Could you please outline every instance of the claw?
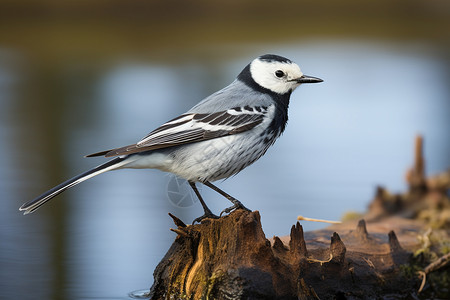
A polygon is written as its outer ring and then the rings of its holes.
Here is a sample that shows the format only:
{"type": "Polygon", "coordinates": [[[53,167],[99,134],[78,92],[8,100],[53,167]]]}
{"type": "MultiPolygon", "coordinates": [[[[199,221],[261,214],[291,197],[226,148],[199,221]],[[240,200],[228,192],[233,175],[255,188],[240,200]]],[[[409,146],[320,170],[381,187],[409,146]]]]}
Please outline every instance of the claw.
{"type": "Polygon", "coordinates": [[[243,209],[247,211],[251,211],[251,210],[247,208],[240,202],[236,200],[234,201],[236,201],[234,205],[225,209],[221,212],[219,216],[222,217],[223,213],[228,214],[233,211],[239,209],[243,209]]]}
{"type": "Polygon", "coordinates": [[[205,214],[195,219],[194,220],[192,223],[193,226],[197,221],[197,223],[201,223],[201,221],[207,218],[215,219],[219,219],[220,217],[212,213],[205,213],[205,214]]]}

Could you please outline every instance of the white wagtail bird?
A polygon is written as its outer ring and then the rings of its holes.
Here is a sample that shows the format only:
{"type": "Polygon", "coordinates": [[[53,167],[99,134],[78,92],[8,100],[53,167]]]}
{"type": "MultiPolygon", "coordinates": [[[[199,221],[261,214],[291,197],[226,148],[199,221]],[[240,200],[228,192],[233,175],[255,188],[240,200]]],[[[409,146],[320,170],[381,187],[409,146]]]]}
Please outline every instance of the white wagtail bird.
{"type": "Polygon", "coordinates": [[[217,218],[206,205],[196,186],[199,182],[218,192],[234,204],[222,212],[228,213],[238,208],[247,209],[242,203],[211,183],[213,181],[224,179],[236,174],[260,158],[284,131],[288,118],[288,108],[291,92],[303,83],[318,83],[323,81],[318,78],[304,75],[298,65],[284,57],[268,54],[257,58],[247,65],[230,85],[204,99],[185,113],[165,123],[151,132],[135,144],[88,155],[86,157],[102,156],[115,158],[60,184],[20,207],[24,214],[32,213],[58,194],[88,179],[107,171],[125,168],[150,168],[172,173],[187,180],[198,198],[205,214],[193,221],[198,222],[207,217],[217,218]]]}

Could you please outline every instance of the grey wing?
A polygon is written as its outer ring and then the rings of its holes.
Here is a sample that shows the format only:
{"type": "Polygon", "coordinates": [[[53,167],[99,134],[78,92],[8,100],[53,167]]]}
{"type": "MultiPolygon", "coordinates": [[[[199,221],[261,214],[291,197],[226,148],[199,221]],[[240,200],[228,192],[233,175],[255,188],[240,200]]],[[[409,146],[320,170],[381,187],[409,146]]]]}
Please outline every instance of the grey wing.
{"type": "Polygon", "coordinates": [[[239,80],[235,80],[234,82],[221,90],[207,97],[190,109],[187,113],[211,113],[223,111],[237,107],[243,107],[247,105],[251,107],[260,106],[269,106],[274,103],[272,97],[266,94],[254,90],[239,80]]]}
{"type": "Polygon", "coordinates": [[[187,113],[169,121],[154,130],[135,144],[115,149],[100,152],[89,155],[86,157],[99,156],[104,156],[109,157],[125,155],[159,149],[191,143],[203,141],[211,139],[239,133],[249,130],[262,123],[267,116],[268,110],[268,106],[252,106],[247,105],[243,107],[236,107],[222,111],[210,113],[187,113]]]}

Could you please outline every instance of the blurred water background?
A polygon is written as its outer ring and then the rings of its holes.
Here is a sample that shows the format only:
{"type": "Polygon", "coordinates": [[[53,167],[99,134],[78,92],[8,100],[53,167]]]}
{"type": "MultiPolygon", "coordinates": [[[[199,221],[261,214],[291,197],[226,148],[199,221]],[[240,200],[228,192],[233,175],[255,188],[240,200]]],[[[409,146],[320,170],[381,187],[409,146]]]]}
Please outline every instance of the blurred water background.
{"type": "MultiPolygon", "coordinates": [[[[323,78],[325,83],[300,87],[292,96],[287,131],[264,158],[234,177],[216,184],[255,210],[259,210],[267,237],[287,235],[297,216],[338,219],[347,211],[364,212],[378,184],[396,192],[405,191],[404,172],[412,164],[414,136],[424,134],[427,174],[443,171],[450,166],[450,4],[445,0],[363,1],[228,1],[223,3],[208,1],[111,1],[1,0],[0,10],[0,299],[127,299],[128,292],[149,287],[153,281],[152,272],[175,238],[168,211],[189,222],[202,213],[201,205],[184,194],[184,186],[172,177],[156,170],[123,170],[100,175],[59,196],[35,214],[24,216],[17,210],[20,205],[62,181],[102,162],[101,158],[83,159],[85,154],[133,143],[162,123],[184,112],[204,97],[230,83],[247,63],[261,54],[272,53],[283,55],[297,62],[306,74],[323,78]]],[[[216,214],[229,205],[228,201],[206,188],[201,188],[207,203],[216,214]]],[[[306,231],[324,227],[319,224],[303,223],[306,231]]]]}

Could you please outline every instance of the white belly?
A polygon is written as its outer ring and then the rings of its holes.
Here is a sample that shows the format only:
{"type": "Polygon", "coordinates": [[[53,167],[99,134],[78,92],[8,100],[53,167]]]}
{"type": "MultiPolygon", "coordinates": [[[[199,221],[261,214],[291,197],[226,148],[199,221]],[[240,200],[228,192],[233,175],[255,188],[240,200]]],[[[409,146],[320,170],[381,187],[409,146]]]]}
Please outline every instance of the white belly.
{"type": "Polygon", "coordinates": [[[210,140],[189,145],[185,145],[172,153],[172,162],[169,167],[168,171],[188,180],[195,181],[213,181],[229,177],[237,173],[255,161],[263,155],[269,146],[265,147],[261,145],[262,139],[259,135],[247,134],[239,134],[210,140]]]}

